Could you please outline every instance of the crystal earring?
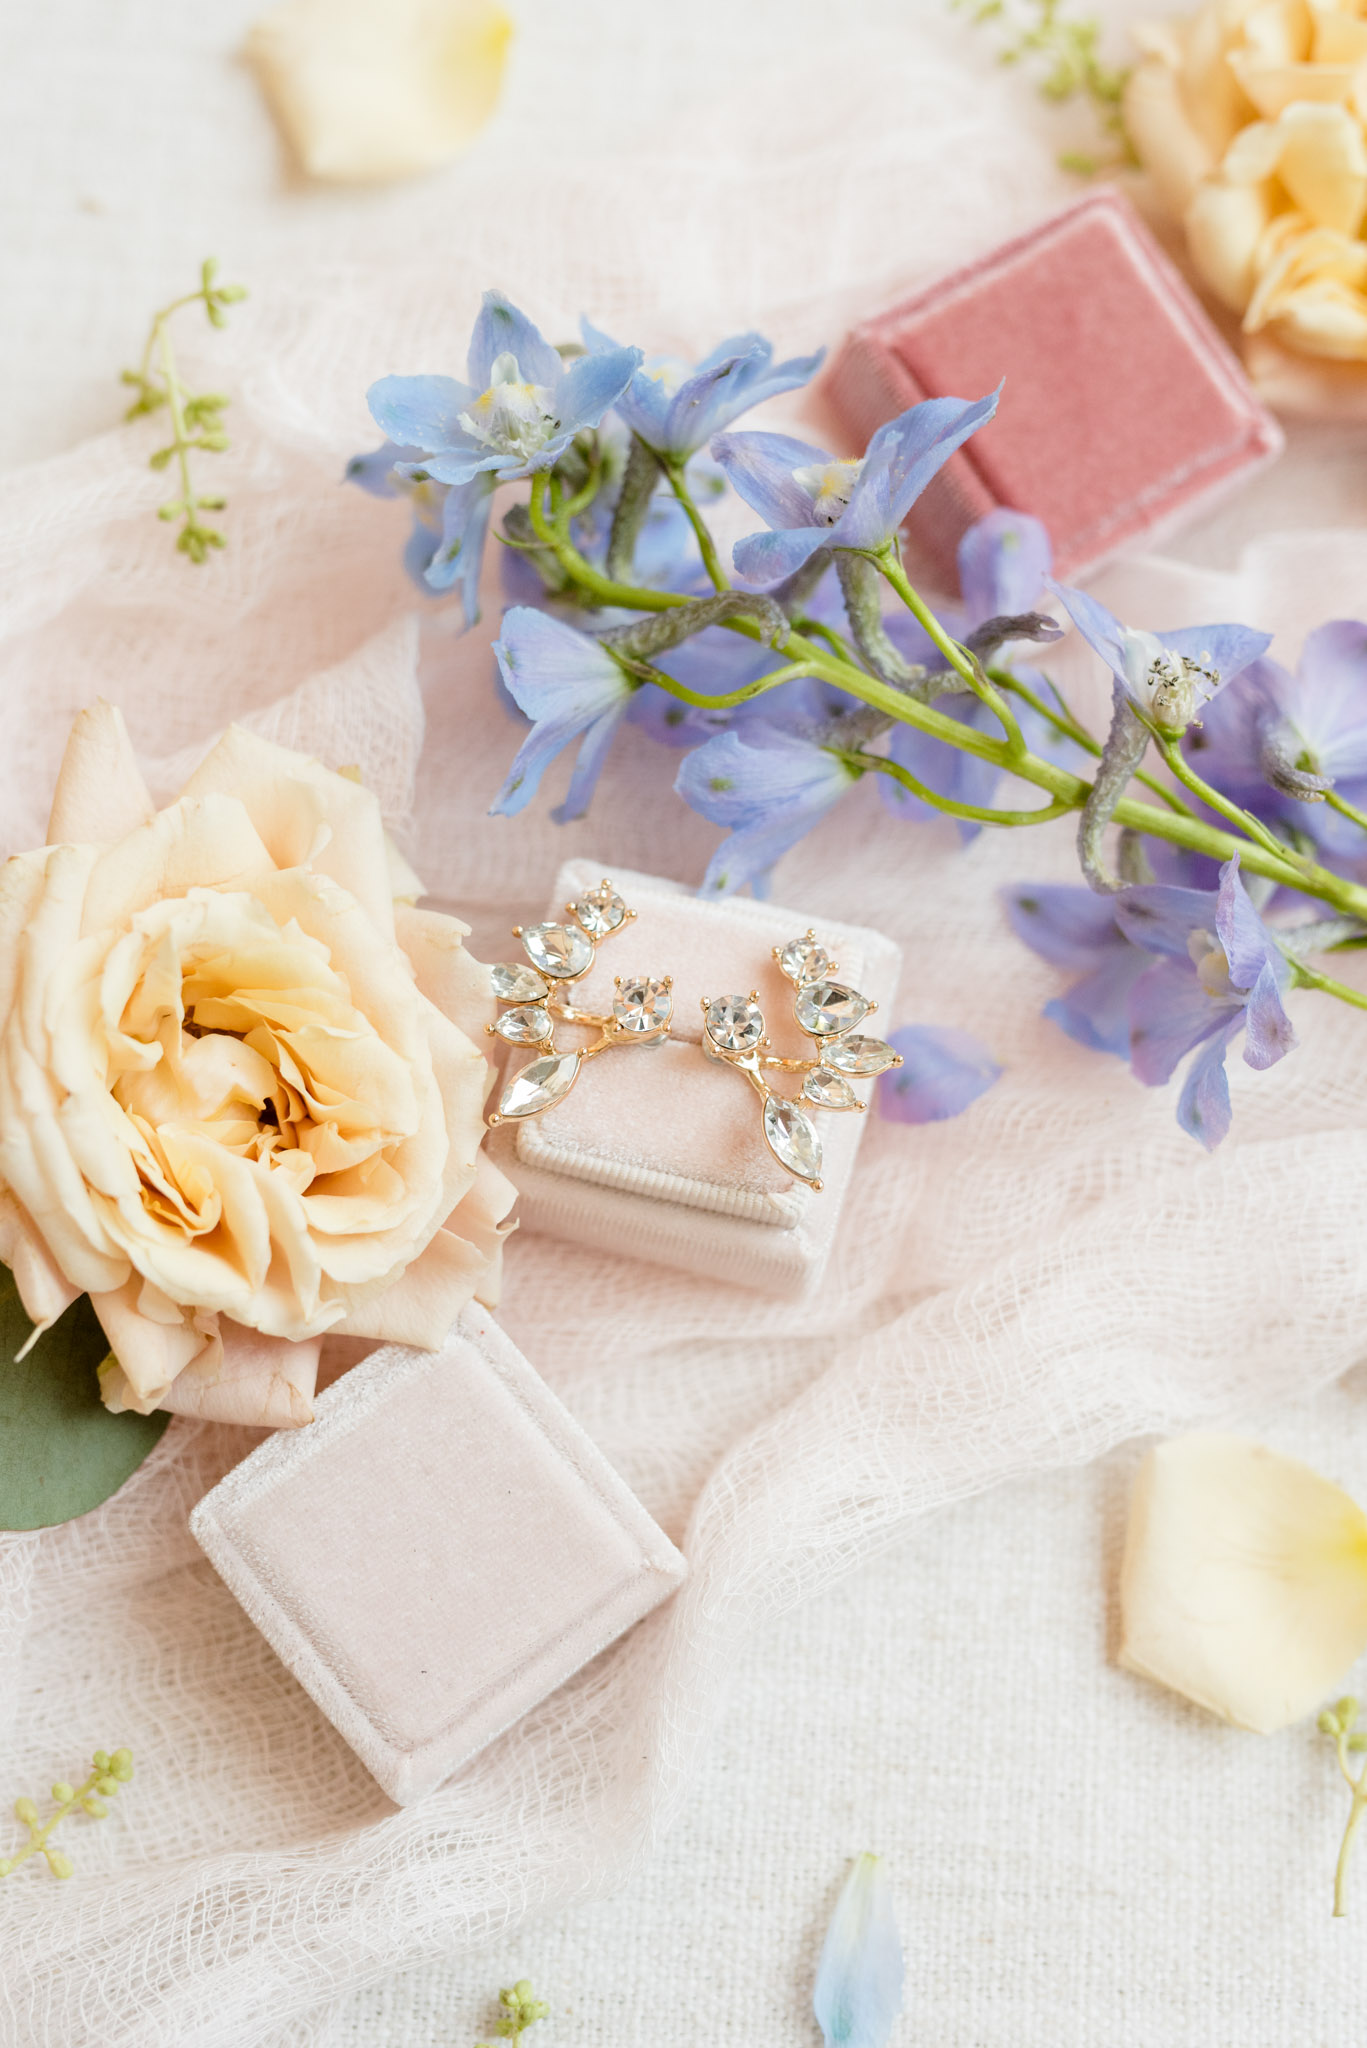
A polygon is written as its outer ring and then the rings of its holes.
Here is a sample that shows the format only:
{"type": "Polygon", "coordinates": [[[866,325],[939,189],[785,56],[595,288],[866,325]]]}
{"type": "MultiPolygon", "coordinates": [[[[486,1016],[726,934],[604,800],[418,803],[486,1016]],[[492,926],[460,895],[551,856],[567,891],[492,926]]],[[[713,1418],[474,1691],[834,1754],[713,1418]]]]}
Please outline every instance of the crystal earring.
{"type": "Polygon", "coordinates": [[[592,968],[598,945],[631,922],[635,916],[607,878],[565,908],[575,923],[548,923],[512,928],[531,964],[501,963],[491,969],[493,993],[505,1009],[485,1033],[535,1049],[539,1055],[506,1081],[497,1109],[486,1119],[489,1127],[534,1116],[555,1105],[569,1093],[586,1062],[612,1047],[659,1045],[669,1033],[672,1017],[671,978],[617,977],[611,1013],[605,1016],[575,1008],[572,999],[575,984],[592,968]],[[569,1050],[556,1050],[555,1026],[558,1021],[591,1028],[600,1034],[595,1041],[569,1050]]]}
{"type": "Polygon", "coordinates": [[[708,1057],[742,1071],[762,1101],[762,1130],[770,1151],[787,1172],[817,1191],[821,1191],[822,1149],[820,1136],[804,1104],[819,1108],[862,1113],[866,1106],[851,1087],[851,1078],[869,1078],[901,1064],[901,1056],[883,1041],[855,1034],[855,1027],[878,1007],[855,989],[830,978],[838,969],[811,929],[804,935],[772,950],[781,972],[794,986],[794,1016],[799,1030],[814,1042],[817,1057],[801,1059],[773,1055],[757,993],[703,998],[703,1049],[708,1057]],[[766,1079],[766,1068],[804,1075],[800,1101],[776,1093],[766,1079]]]}

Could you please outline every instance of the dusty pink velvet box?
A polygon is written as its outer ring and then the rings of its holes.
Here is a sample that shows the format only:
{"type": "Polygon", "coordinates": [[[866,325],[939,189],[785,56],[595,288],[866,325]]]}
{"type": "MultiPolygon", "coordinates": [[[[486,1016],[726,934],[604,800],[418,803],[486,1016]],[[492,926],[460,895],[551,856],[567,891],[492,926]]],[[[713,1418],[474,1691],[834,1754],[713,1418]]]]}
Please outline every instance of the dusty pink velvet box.
{"type": "MultiPolygon", "coordinates": [[[[495,1151],[519,1190],[518,1211],[523,1227],[777,1295],[797,1295],[820,1283],[844,1206],[865,1118],[853,1112],[813,1112],[823,1146],[823,1190],[817,1194],[782,1171],[764,1143],[756,1098],[744,1078],[702,1054],[701,997],[757,990],[776,1051],[806,1058],[814,1049],[793,1022],[794,990],[773,962],[772,949],[812,926],[838,962],[838,978],[857,987],[880,1007],[861,1030],[875,1035],[889,1028],[902,957],[896,943],[875,931],[748,899],[706,902],[678,884],[577,859],[562,867],[546,913],[563,921],[566,904],[608,873],[637,918],[599,946],[594,968],[579,987],[576,1003],[592,1012],[610,1009],[615,976],[671,974],[675,1007],[671,1040],[658,1047],[617,1049],[588,1064],[566,1100],[549,1112],[496,1133],[495,1151]]],[[[873,1084],[861,1081],[858,1094],[870,1100],[873,1084]]],[[[526,1062],[519,1049],[508,1064],[526,1062]]]]}
{"type": "Polygon", "coordinates": [[[1117,552],[1181,522],[1281,451],[1284,439],[1233,355],[1164,253],[1120,194],[1104,189],[852,332],[830,375],[825,394],[861,445],[878,426],[927,396],[977,397],[1006,379],[998,416],[953,457],[913,508],[907,532],[950,589],[956,582],[955,549],[965,527],[999,505],[1036,515],[1051,531],[1057,574],[1074,577],[1117,552]]]}
{"type": "Polygon", "coordinates": [[[684,1574],[684,1560],[581,1429],[486,1313],[469,1309],[438,1354],[386,1346],[321,1394],[311,1425],[271,1436],[202,1500],[191,1516],[191,1532],[256,1625],[393,1800],[405,1805],[436,1786],[673,1591],[684,1574]]]}

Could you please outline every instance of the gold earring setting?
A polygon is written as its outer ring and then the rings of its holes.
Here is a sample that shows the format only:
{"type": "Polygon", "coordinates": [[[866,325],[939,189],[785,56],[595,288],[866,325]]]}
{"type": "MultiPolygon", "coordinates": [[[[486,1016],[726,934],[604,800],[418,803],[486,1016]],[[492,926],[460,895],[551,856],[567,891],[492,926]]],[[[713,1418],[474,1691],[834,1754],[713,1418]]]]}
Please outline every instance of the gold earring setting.
{"type": "Polygon", "coordinates": [[[603,1015],[577,1009],[570,998],[578,981],[592,969],[598,946],[633,920],[635,916],[607,878],[565,908],[573,923],[513,927],[529,963],[501,963],[491,968],[492,991],[504,1010],[485,1033],[536,1050],[539,1055],[506,1081],[497,1110],[486,1119],[490,1128],[541,1113],[566,1098],[587,1061],[614,1047],[660,1045],[671,1029],[673,1003],[671,978],[617,977],[611,1014],[603,1015]],[[556,1049],[555,1032],[558,1021],[598,1031],[597,1040],[568,1050],[556,1049]]]}
{"type": "Polygon", "coordinates": [[[839,968],[811,930],[772,951],[781,972],[794,985],[794,1017],[799,1030],[814,1042],[816,1058],[785,1058],[772,1053],[757,992],[701,999],[704,1018],[703,1048],[708,1057],[741,1071],[761,1098],[763,1135],[775,1159],[785,1170],[817,1192],[822,1188],[822,1143],[807,1107],[862,1113],[866,1106],[851,1087],[851,1078],[869,1078],[901,1064],[901,1057],[884,1041],[856,1034],[856,1027],[878,1007],[854,988],[833,979],[839,968]],[[775,1093],[767,1080],[766,1069],[803,1074],[801,1101],[775,1093]]]}

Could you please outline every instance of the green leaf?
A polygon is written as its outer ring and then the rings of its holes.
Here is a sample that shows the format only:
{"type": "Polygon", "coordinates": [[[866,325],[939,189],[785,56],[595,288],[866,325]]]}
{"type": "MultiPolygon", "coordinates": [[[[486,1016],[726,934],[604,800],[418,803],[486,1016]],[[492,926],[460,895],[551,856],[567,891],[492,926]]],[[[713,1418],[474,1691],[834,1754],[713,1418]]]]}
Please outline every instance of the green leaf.
{"type": "Polygon", "coordinates": [[[11,1274],[0,1266],[0,1529],[14,1531],[56,1525],[88,1512],[116,1492],[157,1443],[169,1422],[169,1415],[111,1414],[101,1403],[97,1368],[108,1353],[108,1343],[86,1296],[75,1302],[20,1361],[16,1356],[31,1335],[32,1325],[23,1309],[11,1274]]]}

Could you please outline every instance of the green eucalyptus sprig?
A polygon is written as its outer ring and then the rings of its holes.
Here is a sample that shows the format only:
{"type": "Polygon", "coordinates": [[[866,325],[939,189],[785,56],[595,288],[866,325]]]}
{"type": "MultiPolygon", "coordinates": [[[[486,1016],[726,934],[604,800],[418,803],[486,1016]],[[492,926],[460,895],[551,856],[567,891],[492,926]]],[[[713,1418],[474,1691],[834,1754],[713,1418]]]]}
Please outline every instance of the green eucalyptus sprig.
{"type": "MultiPolygon", "coordinates": [[[[949,0],[956,9],[967,8],[977,25],[1000,19],[1012,34],[997,54],[1002,65],[1026,64],[1039,69],[1038,86],[1042,96],[1059,103],[1081,96],[1090,101],[1106,134],[1119,142],[1121,155],[1105,167],[1139,162],[1124,126],[1122,103],[1129,68],[1105,64],[1099,53],[1101,23],[1095,18],[1073,18],[1065,12],[1064,0],[1022,0],[1019,9],[1009,10],[1005,0],[949,0]]],[[[1064,152],[1058,159],[1062,167],[1089,176],[1104,166],[1086,153],[1064,152]]]]}
{"type": "Polygon", "coordinates": [[[187,305],[201,303],[212,326],[226,325],[226,308],[248,296],[243,286],[216,284],[217,262],[211,258],[202,263],[199,289],[177,298],[154,314],[139,367],[122,371],[122,381],[138,393],[124,417],[129,421],[167,406],[172,427],[172,440],[149,457],[150,466],[157,471],[176,463],[181,493],[158,508],[161,520],[182,522],[175,546],[193,562],[203,564],[210,550],[227,545],[223,533],[200,518],[202,513],[221,511],[227,503],[223,496],[199,494],[191,478],[191,455],[224,451],[230,445],[221,416],[231,400],[219,392],[191,394],[181,381],[171,341],[170,324],[175,313],[187,305]]]}
{"type": "MultiPolygon", "coordinates": [[[[499,2005],[504,2009],[493,2030],[502,2039],[518,2040],[528,2028],[549,2015],[550,2008],[547,2003],[535,1997],[531,1982],[524,1978],[512,1986],[499,1990],[499,2005]]],[[[476,2048],[492,2048],[492,2043],[476,2043],[476,2048]]]]}
{"type": "Polygon", "coordinates": [[[49,1845],[49,1838],[62,1820],[79,1807],[90,1819],[103,1819],[109,1810],[103,1801],[116,1795],[120,1784],[130,1782],[134,1774],[131,1750],[122,1747],[111,1754],[101,1750],[94,1752],[92,1771],[78,1788],[59,1780],[50,1787],[56,1809],[46,1822],[40,1822],[36,1802],[24,1796],[15,1802],[15,1816],[28,1828],[29,1841],[8,1859],[0,1859],[0,1879],[9,1876],[35,1854],[43,1855],[53,1876],[62,1879],[72,1876],[74,1867],[67,1854],[49,1845]]]}

